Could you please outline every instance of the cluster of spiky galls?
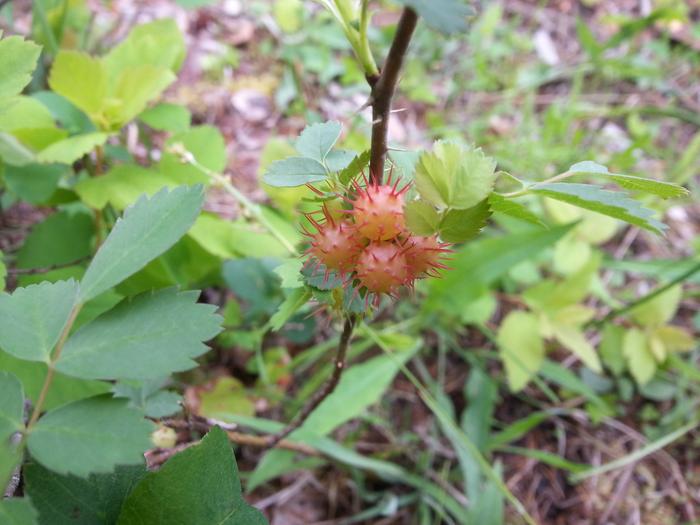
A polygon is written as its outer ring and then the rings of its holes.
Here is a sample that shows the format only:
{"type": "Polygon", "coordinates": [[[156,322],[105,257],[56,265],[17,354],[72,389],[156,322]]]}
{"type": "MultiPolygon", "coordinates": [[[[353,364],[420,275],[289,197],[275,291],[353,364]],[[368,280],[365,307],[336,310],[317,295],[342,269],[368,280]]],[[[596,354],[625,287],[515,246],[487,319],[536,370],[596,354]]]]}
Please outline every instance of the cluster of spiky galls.
{"type": "Polygon", "coordinates": [[[326,280],[331,272],[337,273],[344,281],[346,287],[352,285],[357,293],[362,293],[368,305],[371,296],[377,302],[383,293],[395,297],[402,287],[412,289],[416,280],[429,276],[438,276],[438,270],[448,268],[443,264],[445,253],[450,251],[449,244],[440,242],[437,236],[422,237],[411,233],[406,226],[404,214],[404,195],[411,184],[398,189],[398,179],[392,184],[390,179],[384,184],[369,183],[366,179],[363,187],[354,180],[351,195],[340,197],[349,205],[348,209],[332,211],[326,203],[318,212],[324,216],[319,221],[311,214],[307,214],[308,221],[315,227],[315,232],[303,231],[310,239],[307,265],[316,262],[316,268],[323,264],[326,280]]]}

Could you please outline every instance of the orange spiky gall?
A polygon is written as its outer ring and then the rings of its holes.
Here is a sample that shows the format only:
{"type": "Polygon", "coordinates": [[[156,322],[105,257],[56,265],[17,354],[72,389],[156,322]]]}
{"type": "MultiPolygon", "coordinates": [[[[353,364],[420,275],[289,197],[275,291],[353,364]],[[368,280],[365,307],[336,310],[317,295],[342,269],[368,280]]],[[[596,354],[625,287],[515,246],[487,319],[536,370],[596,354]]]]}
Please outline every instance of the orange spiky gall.
{"type": "Polygon", "coordinates": [[[368,182],[364,188],[355,182],[356,197],[350,201],[352,205],[351,211],[358,233],[368,239],[374,241],[384,241],[393,239],[405,231],[404,206],[404,193],[408,190],[408,185],[401,189],[397,190],[398,180],[391,186],[391,181],[387,184],[380,185],[368,182]]]}
{"type": "Polygon", "coordinates": [[[394,293],[403,285],[409,284],[409,273],[406,258],[400,246],[391,242],[370,242],[358,257],[356,268],[356,274],[361,286],[365,287],[368,292],[379,294],[385,293],[389,294],[394,293]]]}
{"type": "Polygon", "coordinates": [[[421,236],[411,235],[405,242],[405,252],[409,273],[414,279],[426,276],[439,276],[437,269],[449,269],[443,263],[445,254],[452,252],[449,248],[450,244],[440,242],[437,236],[429,236],[425,237],[421,236]]]}
{"type": "Polygon", "coordinates": [[[305,234],[311,239],[311,245],[306,252],[330,270],[336,270],[342,274],[354,272],[355,264],[362,248],[356,239],[356,232],[353,224],[347,221],[334,219],[328,209],[324,206],[322,210],[326,220],[320,223],[310,215],[306,217],[316,229],[315,233],[311,233],[305,230],[305,234]]]}

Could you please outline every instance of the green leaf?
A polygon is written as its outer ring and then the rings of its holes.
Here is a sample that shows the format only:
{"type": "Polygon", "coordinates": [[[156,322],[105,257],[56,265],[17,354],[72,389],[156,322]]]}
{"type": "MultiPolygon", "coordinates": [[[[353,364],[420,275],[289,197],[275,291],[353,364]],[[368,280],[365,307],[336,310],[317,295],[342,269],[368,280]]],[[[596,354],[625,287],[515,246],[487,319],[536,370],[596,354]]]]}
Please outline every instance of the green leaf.
{"type": "Polygon", "coordinates": [[[415,234],[421,236],[429,236],[435,234],[438,230],[438,226],[440,222],[440,217],[434,206],[424,201],[416,200],[407,203],[404,208],[404,213],[407,227],[415,234]]]}
{"type": "Polygon", "coordinates": [[[13,498],[0,500],[0,522],[4,525],[35,525],[37,523],[37,513],[29,499],[30,498],[13,498]]]}
{"type": "Polygon", "coordinates": [[[174,133],[187,131],[189,129],[192,117],[190,111],[185,107],[181,105],[169,103],[161,103],[143,112],[139,116],[140,120],[150,127],[157,130],[173,132],[174,133]]]}
{"type": "Polygon", "coordinates": [[[539,226],[545,226],[541,219],[531,211],[524,205],[517,202],[511,199],[508,199],[494,192],[489,195],[488,201],[492,211],[495,213],[500,213],[535,224],[539,226]]]}
{"type": "Polygon", "coordinates": [[[141,65],[124,70],[116,79],[112,89],[110,99],[112,103],[105,107],[104,116],[110,124],[110,129],[116,130],[131,120],[144,110],[148,102],[159,96],[177,77],[168,69],[146,65],[141,65]]]}
{"type": "Polygon", "coordinates": [[[22,166],[30,163],[34,161],[35,157],[32,151],[31,151],[17,140],[14,136],[4,132],[0,132],[0,159],[4,160],[7,164],[18,166],[22,166]]]}
{"type": "Polygon", "coordinates": [[[82,52],[69,50],[61,50],[57,55],[52,66],[48,81],[49,85],[54,92],[64,97],[95,120],[96,120],[102,110],[107,98],[109,88],[107,75],[100,60],[82,52]]]}
{"type": "Polygon", "coordinates": [[[58,121],[70,134],[78,134],[95,131],[95,127],[86,114],[64,97],[51,91],[40,91],[32,93],[32,97],[36,99],[49,109],[54,119],[58,121]]]}
{"type": "Polygon", "coordinates": [[[278,309],[269,320],[269,326],[272,331],[279,331],[286,323],[312,296],[311,291],[305,287],[301,287],[299,288],[295,288],[285,299],[281,304],[278,309]]]}
{"type": "Polygon", "coordinates": [[[354,158],[347,167],[344,168],[338,175],[339,179],[342,184],[347,185],[367,167],[370,161],[370,150],[365,150],[354,158]]]}
{"type": "Polygon", "coordinates": [[[111,472],[116,465],[128,465],[143,463],[143,452],[151,446],[150,435],[154,428],[153,424],[144,419],[139,411],[129,408],[126,400],[114,399],[109,396],[99,396],[78,401],[54,410],[43,416],[32,429],[27,442],[32,457],[48,469],[63,474],[72,474],[84,477],[91,473],[111,472]]]}
{"type": "Polygon", "coordinates": [[[60,475],[37,464],[29,464],[24,468],[25,488],[39,514],[39,524],[44,525],[113,525],[118,518],[122,504],[133,488],[147,472],[144,464],[133,466],[118,466],[113,474],[91,474],[87,479],[71,475],[60,475]]]}
{"type": "Polygon", "coordinates": [[[670,183],[630,175],[611,173],[607,167],[592,161],[582,161],[571,166],[567,172],[588,175],[602,175],[613,181],[619,186],[628,190],[637,191],[653,194],[665,198],[674,198],[686,196],[690,193],[686,188],[670,183]]]}
{"type": "Polygon", "coordinates": [[[304,157],[310,158],[322,163],[325,161],[326,157],[336,143],[340,136],[342,129],[340,122],[336,121],[328,121],[328,122],[313,124],[308,126],[304,129],[295,143],[296,150],[304,157]]]}
{"type": "Polygon", "coordinates": [[[491,212],[488,199],[485,199],[474,207],[467,209],[453,209],[448,211],[443,217],[439,227],[440,236],[444,241],[452,243],[460,243],[465,242],[477,236],[486,225],[491,214],[491,212]]]}
{"type": "MultiPolygon", "coordinates": [[[[227,163],[227,157],[225,140],[221,133],[216,127],[206,125],[194,127],[182,133],[175,134],[166,142],[166,146],[171,146],[177,144],[181,145],[192,154],[199,163],[213,172],[221,173],[225,170],[227,163]]],[[[183,164],[179,156],[168,152],[166,148],[158,165],[158,170],[172,181],[180,184],[211,183],[208,175],[204,174],[198,169],[188,164],[183,164]]]]}
{"type": "MultiPolygon", "coordinates": [[[[0,447],[5,446],[10,436],[17,431],[24,429],[24,397],[22,385],[17,377],[10,373],[5,371],[0,371],[0,398],[3,402],[0,406],[0,447]]],[[[0,478],[0,487],[4,481],[0,478]]]]}
{"type": "Polygon", "coordinates": [[[242,525],[265,525],[266,521],[260,512],[247,504],[243,499],[235,459],[226,433],[216,426],[203,439],[200,444],[193,446],[171,458],[156,472],[148,473],[134,489],[125,502],[117,524],[122,525],[195,525],[199,524],[242,525]]]}
{"type": "Polygon", "coordinates": [[[596,373],[600,374],[603,370],[599,359],[594,347],[589,343],[581,330],[573,326],[558,324],[554,324],[552,328],[554,336],[561,344],[575,354],[589,368],[596,373]]]}
{"type": "Polygon", "coordinates": [[[161,390],[164,383],[164,379],[156,379],[152,380],[138,381],[129,380],[121,381],[115,384],[112,391],[116,397],[126,398],[130,400],[130,406],[143,412],[147,417],[156,418],[161,418],[172,415],[181,411],[182,396],[174,392],[166,390],[161,390]]]}
{"type": "Polygon", "coordinates": [[[166,376],[173,372],[187,370],[197,365],[192,359],[209,350],[203,341],[213,338],[220,330],[221,318],[215,314],[216,306],[197,303],[199,293],[195,291],[177,293],[173,288],[151,293],[147,293],[130,300],[125,300],[113,309],[77,331],[67,342],[56,365],[57,370],[72,376],[88,379],[146,379],[166,376]]]}
{"type": "Polygon", "coordinates": [[[356,157],[356,153],[354,151],[346,150],[337,150],[337,149],[329,152],[325,160],[325,164],[330,172],[340,172],[350,165],[356,157]]]}
{"type": "MultiPolygon", "coordinates": [[[[70,377],[57,372],[53,375],[53,380],[44,402],[44,409],[49,410],[82,399],[109,392],[110,384],[105,382],[84,380],[70,377]]],[[[14,374],[22,383],[26,398],[35,403],[38,399],[48,371],[48,367],[45,363],[21,360],[4,352],[0,352],[0,369],[14,374]]]]}
{"type": "Polygon", "coordinates": [[[20,36],[13,36],[0,40],[0,100],[4,100],[8,97],[16,95],[21,92],[31,79],[31,75],[36,65],[41,49],[39,46],[32,42],[26,41],[20,36]]]}
{"type": "Polygon", "coordinates": [[[653,212],[645,208],[638,202],[628,197],[625,193],[608,191],[599,186],[589,184],[567,183],[540,183],[530,187],[528,191],[572,204],[576,206],[622,220],[661,235],[666,227],[664,224],[653,218],[653,212]]]}
{"type": "Polygon", "coordinates": [[[247,394],[244,386],[237,378],[224,376],[216,379],[213,387],[204,391],[199,394],[199,407],[198,414],[203,417],[214,418],[218,418],[223,415],[232,414],[251,416],[255,415],[255,405],[253,401],[247,394]]]}
{"type": "Polygon", "coordinates": [[[81,199],[92,208],[101,209],[110,204],[120,211],[134,203],[143,194],[150,196],[167,187],[171,187],[178,184],[160,172],[133,164],[120,164],[115,166],[105,174],[98,177],[91,177],[85,178],[78,182],[74,189],[81,199]]]}
{"type": "Polygon", "coordinates": [[[659,326],[667,323],[673,319],[679,307],[682,296],[682,287],[680,284],[671,287],[662,293],[651,299],[630,310],[630,316],[638,323],[643,326],[659,326]]]}
{"type": "Polygon", "coordinates": [[[60,179],[66,174],[71,172],[69,167],[57,165],[48,165],[30,164],[23,166],[13,166],[8,164],[4,170],[4,178],[8,188],[22,200],[35,204],[44,204],[53,194],[56,190],[60,179]]]}
{"type": "Polygon", "coordinates": [[[61,281],[54,283],[45,282],[41,284],[18,289],[11,295],[0,293],[0,348],[20,359],[49,362],[50,354],[69,318],[77,296],[77,283],[73,281],[61,281]]]}
{"type": "Polygon", "coordinates": [[[25,96],[16,96],[0,101],[0,131],[15,132],[19,130],[23,130],[41,128],[51,128],[55,127],[54,120],[49,110],[39,101],[31,97],[25,96]]]}
{"type": "Polygon", "coordinates": [[[326,168],[317,160],[311,158],[301,157],[291,157],[271,163],[262,180],[267,184],[277,187],[290,187],[299,186],[310,183],[321,182],[327,178],[326,168]]]}
{"type": "Polygon", "coordinates": [[[623,338],[622,352],[627,360],[627,367],[637,383],[642,386],[649,381],[655,374],[657,366],[654,356],[647,343],[647,335],[639,329],[634,328],[627,331],[623,338]]]}
{"type": "Polygon", "coordinates": [[[538,371],[544,359],[545,351],[540,331],[539,321],[536,316],[530,313],[519,311],[515,311],[508,314],[499,327],[497,338],[501,358],[505,367],[507,379],[511,391],[516,392],[525,387],[530,380],[538,371]]]}
{"type": "Polygon", "coordinates": [[[80,300],[84,302],[96,296],[122,281],[142,268],[149,262],[169,248],[186,233],[195,221],[203,202],[203,189],[200,185],[189,187],[179,187],[171,191],[162,190],[151,198],[142,197],[132,206],[126,210],[96,254],[86,272],[81,283],[80,300]]]}
{"type": "Polygon", "coordinates": [[[98,146],[102,146],[108,138],[108,134],[96,132],[71,137],[55,142],[38,153],[36,157],[37,161],[43,163],[56,163],[71,164],[90,152],[98,146]]]}
{"type": "Polygon", "coordinates": [[[611,324],[606,324],[603,329],[601,342],[599,348],[600,354],[604,364],[614,375],[618,376],[625,370],[625,363],[624,356],[622,352],[625,331],[623,327],[611,324]]]}
{"type": "Polygon", "coordinates": [[[473,8],[469,6],[462,0],[397,0],[402,4],[415,10],[420,16],[424,18],[427,24],[439,31],[448,34],[458,32],[464,32],[467,28],[467,18],[475,13],[473,8]]]}
{"type": "Polygon", "coordinates": [[[424,152],[420,157],[415,174],[416,189],[423,199],[440,208],[468,209],[473,207],[488,197],[492,191],[496,177],[495,172],[496,164],[494,160],[484,155],[481,149],[470,147],[465,147],[457,143],[437,141],[434,145],[432,152],[424,152]]]}
{"type": "Polygon", "coordinates": [[[17,268],[35,268],[48,267],[76,262],[90,255],[92,250],[91,245],[94,232],[94,223],[89,213],[61,211],[49,216],[42,222],[34,226],[17,255],[17,268]]]}

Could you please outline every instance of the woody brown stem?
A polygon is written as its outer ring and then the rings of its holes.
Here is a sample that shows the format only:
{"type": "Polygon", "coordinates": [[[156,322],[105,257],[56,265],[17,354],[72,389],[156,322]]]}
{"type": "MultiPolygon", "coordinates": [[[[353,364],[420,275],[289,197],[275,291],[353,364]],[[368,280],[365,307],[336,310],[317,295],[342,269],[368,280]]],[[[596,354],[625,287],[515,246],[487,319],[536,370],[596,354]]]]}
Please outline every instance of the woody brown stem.
{"type": "Polygon", "coordinates": [[[405,7],[398,24],[397,30],[385,63],[378,77],[368,77],[368,82],[371,87],[372,127],[370,163],[370,180],[378,185],[382,183],[387,150],[387,136],[392,100],[394,96],[400,73],[408,47],[417,23],[418,17],[414,10],[405,7]]]}

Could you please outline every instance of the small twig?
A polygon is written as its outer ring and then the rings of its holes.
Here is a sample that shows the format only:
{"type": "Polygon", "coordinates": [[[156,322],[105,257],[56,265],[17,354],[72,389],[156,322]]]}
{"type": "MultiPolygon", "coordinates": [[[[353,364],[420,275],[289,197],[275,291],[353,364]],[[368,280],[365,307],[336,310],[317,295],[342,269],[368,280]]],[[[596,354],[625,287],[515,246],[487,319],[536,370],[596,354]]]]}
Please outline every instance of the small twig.
{"type": "Polygon", "coordinates": [[[310,401],[305,405],[294,419],[286,428],[276,434],[264,438],[268,447],[272,447],[276,446],[285,438],[302,425],[311,414],[321,403],[325,399],[334,391],[339,381],[345,366],[345,359],[353,331],[357,320],[356,316],[351,314],[346,319],[344,327],[339,343],[334,363],[332,375],[323,387],[317,391],[310,401]]]}
{"type": "Polygon", "coordinates": [[[398,23],[397,30],[385,63],[379,77],[368,77],[368,82],[372,89],[372,129],[370,167],[370,179],[378,185],[382,182],[387,151],[387,134],[392,101],[399,78],[399,74],[402,67],[407,50],[418,20],[417,14],[411,8],[405,8],[398,23]]]}

